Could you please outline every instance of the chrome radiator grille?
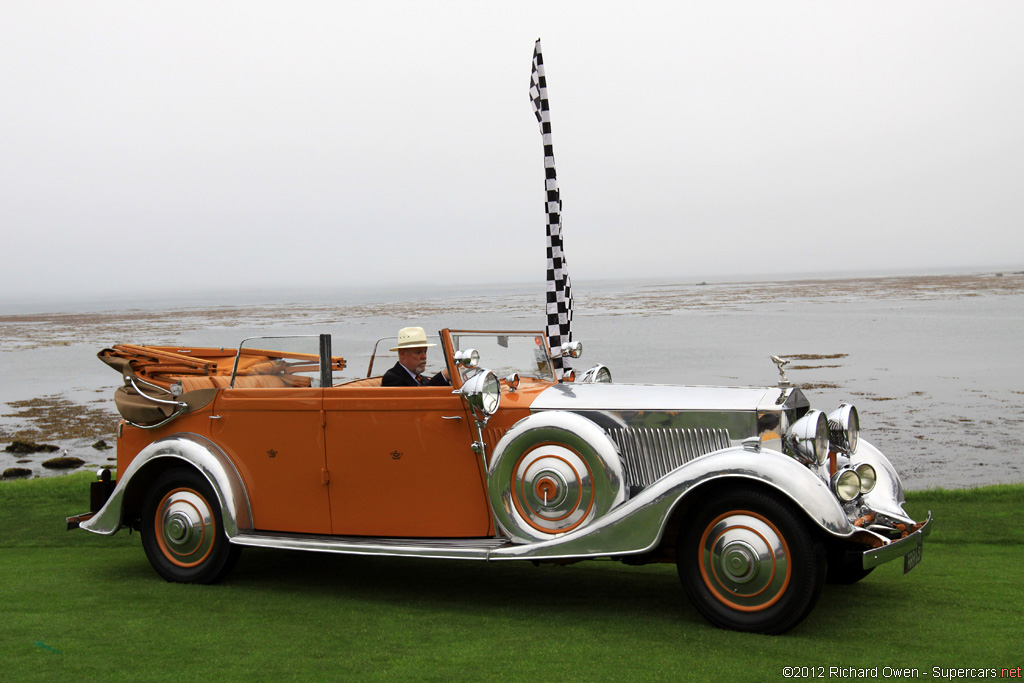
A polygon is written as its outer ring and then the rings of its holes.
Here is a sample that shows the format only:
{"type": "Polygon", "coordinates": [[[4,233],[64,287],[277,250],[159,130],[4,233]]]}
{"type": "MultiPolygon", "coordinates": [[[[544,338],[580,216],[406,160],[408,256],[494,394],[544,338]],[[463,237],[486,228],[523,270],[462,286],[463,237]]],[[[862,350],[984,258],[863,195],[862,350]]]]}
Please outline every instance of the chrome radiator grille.
{"type": "Polygon", "coordinates": [[[728,430],[722,429],[662,428],[637,428],[628,427],[609,430],[609,434],[617,445],[625,461],[627,483],[632,486],[648,486],[678,467],[698,457],[731,446],[728,430]]]}

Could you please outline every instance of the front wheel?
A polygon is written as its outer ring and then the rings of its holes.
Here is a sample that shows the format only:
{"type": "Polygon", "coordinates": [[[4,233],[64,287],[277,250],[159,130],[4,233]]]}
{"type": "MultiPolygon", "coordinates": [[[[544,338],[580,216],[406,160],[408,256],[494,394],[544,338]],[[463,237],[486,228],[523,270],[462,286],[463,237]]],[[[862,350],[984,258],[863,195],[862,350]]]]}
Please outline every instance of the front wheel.
{"type": "Polygon", "coordinates": [[[823,546],[812,536],[800,515],[790,504],[773,493],[745,486],[715,498],[709,506],[683,525],[677,548],[677,566],[682,583],[693,604],[708,620],[721,627],[741,631],[775,634],[787,631],[805,618],[819,598],[825,580],[826,560],[823,546]]]}
{"type": "Polygon", "coordinates": [[[150,489],[143,510],[141,530],[142,543],[147,556],[155,570],[165,579],[172,582],[209,584],[219,581],[232,569],[240,553],[240,547],[230,543],[223,530],[220,505],[208,481],[195,470],[182,468],[168,471],[159,477],[150,489]]]}

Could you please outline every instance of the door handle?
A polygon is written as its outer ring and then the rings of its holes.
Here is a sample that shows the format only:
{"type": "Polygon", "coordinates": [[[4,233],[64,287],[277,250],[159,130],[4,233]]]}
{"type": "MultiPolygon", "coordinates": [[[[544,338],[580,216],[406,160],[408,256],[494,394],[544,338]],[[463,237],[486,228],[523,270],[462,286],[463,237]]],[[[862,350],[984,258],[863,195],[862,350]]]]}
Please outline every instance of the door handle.
{"type": "Polygon", "coordinates": [[[453,415],[455,416],[440,416],[445,420],[461,420],[463,416],[457,415],[453,415]]]}

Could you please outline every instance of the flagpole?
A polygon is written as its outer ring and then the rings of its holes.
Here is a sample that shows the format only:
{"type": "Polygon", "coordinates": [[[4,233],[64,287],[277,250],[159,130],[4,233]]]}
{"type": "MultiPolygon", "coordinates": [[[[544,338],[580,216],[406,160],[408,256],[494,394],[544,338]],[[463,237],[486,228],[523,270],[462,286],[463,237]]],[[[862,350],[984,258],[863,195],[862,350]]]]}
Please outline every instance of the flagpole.
{"type": "MultiPolygon", "coordinates": [[[[557,353],[563,343],[572,341],[571,326],[573,311],[573,301],[563,246],[561,215],[561,202],[556,173],[551,133],[550,112],[540,39],[535,42],[529,95],[539,125],[544,149],[546,234],[547,248],[546,334],[552,352],[557,353]]],[[[559,357],[553,360],[556,376],[559,380],[569,368],[568,358],[559,357]]]]}

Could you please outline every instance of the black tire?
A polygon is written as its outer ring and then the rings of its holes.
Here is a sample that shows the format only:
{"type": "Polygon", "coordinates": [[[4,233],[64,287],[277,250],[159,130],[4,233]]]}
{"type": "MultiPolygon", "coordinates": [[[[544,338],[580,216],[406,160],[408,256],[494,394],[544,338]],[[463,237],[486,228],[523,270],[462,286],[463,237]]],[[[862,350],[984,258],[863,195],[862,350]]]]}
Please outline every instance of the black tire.
{"type": "Polygon", "coordinates": [[[170,582],[210,584],[221,580],[234,566],[240,554],[241,548],[229,542],[223,528],[220,504],[208,481],[194,469],[178,468],[163,473],[150,488],[143,509],[141,529],[142,544],[150,562],[159,575],[170,582]]]}
{"type": "Polygon", "coordinates": [[[717,626],[738,631],[778,634],[789,630],[804,619],[817,602],[824,584],[827,564],[823,545],[811,534],[801,513],[778,495],[753,487],[742,487],[713,498],[706,507],[684,522],[677,548],[677,566],[682,584],[696,609],[717,626]]]}
{"type": "MultiPolygon", "coordinates": [[[[864,569],[860,558],[861,552],[854,552],[848,555],[848,548],[841,544],[835,544],[828,549],[828,557],[827,584],[850,585],[858,582],[871,573],[874,568],[864,569]]],[[[855,548],[855,550],[863,551],[863,546],[855,548]]]]}

